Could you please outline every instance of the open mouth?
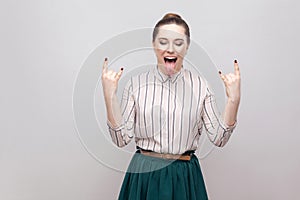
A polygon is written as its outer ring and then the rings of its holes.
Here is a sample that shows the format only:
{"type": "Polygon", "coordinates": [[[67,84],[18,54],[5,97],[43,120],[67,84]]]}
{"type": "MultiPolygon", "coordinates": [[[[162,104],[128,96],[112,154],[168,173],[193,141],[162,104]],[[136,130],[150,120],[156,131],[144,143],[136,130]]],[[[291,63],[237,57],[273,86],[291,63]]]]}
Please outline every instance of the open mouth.
{"type": "Polygon", "coordinates": [[[174,73],[176,65],[177,57],[164,57],[165,65],[167,73],[170,75],[174,73]]]}
{"type": "Polygon", "coordinates": [[[166,64],[169,63],[174,63],[175,64],[177,60],[177,57],[164,57],[164,60],[166,64]]]}

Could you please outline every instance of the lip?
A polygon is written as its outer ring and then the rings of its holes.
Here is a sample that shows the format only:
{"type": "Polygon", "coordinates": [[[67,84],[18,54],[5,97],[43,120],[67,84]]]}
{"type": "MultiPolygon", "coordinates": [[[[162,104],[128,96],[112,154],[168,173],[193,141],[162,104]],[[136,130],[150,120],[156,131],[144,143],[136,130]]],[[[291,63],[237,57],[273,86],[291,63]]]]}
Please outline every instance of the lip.
{"type": "Polygon", "coordinates": [[[176,58],[177,60],[177,56],[164,56],[164,58],[175,59],[176,58]]]}
{"type": "Polygon", "coordinates": [[[165,64],[167,61],[174,62],[175,62],[175,64],[178,58],[175,56],[165,56],[164,58],[165,64]]]}

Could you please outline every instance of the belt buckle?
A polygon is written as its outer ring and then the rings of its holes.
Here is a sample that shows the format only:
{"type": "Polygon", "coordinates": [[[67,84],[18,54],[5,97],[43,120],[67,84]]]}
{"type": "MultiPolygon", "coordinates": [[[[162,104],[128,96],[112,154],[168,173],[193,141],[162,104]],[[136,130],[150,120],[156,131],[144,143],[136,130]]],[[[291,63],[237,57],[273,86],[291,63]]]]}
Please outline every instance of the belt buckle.
{"type": "Polygon", "coordinates": [[[161,153],[163,154],[159,154],[162,159],[169,159],[169,158],[168,154],[161,153]]]}
{"type": "Polygon", "coordinates": [[[165,159],[172,159],[171,155],[167,154],[162,154],[162,157],[165,159]]]}
{"type": "Polygon", "coordinates": [[[170,160],[176,160],[180,158],[180,155],[176,155],[166,154],[162,154],[162,157],[165,159],[170,159],[168,160],[172,159],[170,160]]]}

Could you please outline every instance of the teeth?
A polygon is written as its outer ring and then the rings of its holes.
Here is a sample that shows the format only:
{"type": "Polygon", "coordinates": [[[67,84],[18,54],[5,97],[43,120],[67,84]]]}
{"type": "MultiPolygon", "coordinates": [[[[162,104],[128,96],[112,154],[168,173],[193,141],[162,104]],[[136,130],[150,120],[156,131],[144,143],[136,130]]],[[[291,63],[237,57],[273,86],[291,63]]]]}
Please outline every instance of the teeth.
{"type": "Polygon", "coordinates": [[[170,62],[176,62],[177,58],[178,57],[164,57],[165,62],[169,61],[170,62]]]}

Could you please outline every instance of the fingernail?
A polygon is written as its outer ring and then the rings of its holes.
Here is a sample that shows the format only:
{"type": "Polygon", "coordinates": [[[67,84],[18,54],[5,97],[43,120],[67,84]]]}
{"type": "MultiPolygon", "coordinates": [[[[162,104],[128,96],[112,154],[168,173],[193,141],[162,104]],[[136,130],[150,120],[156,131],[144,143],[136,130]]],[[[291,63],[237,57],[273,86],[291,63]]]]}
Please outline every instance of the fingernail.
{"type": "Polygon", "coordinates": [[[221,73],[221,71],[217,71],[219,72],[220,75],[221,73]]]}
{"type": "Polygon", "coordinates": [[[123,67],[120,69],[123,70],[123,67]]]}
{"type": "Polygon", "coordinates": [[[235,63],[237,63],[237,60],[234,60],[235,63]]]}
{"type": "Polygon", "coordinates": [[[105,58],[105,61],[107,61],[107,58],[105,58]]]}

